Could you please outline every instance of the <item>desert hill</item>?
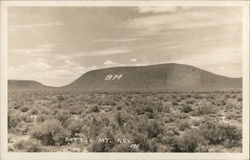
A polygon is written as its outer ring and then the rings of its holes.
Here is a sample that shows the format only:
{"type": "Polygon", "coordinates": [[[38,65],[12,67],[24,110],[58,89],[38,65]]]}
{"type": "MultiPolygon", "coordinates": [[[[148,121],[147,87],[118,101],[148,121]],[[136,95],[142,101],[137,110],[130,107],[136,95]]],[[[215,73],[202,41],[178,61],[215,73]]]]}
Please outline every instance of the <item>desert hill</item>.
{"type": "Polygon", "coordinates": [[[222,91],[241,90],[242,86],[242,78],[231,78],[212,73],[189,65],[170,63],[166,64],[162,64],[146,66],[119,67],[108,68],[90,71],[86,73],[76,80],[70,84],[66,86],[62,87],[62,89],[68,89],[94,91],[222,91]]]}
{"type": "Polygon", "coordinates": [[[46,86],[39,82],[30,80],[8,80],[8,89],[11,90],[35,90],[48,89],[55,88],[53,87],[46,86]]]}

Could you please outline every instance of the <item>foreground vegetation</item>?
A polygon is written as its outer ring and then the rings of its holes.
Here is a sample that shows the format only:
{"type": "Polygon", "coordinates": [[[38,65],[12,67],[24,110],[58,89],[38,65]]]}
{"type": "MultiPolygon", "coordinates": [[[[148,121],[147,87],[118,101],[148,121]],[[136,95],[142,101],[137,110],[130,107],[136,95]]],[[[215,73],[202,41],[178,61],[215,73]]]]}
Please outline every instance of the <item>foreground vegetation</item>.
{"type": "Polygon", "coordinates": [[[9,135],[8,139],[9,145],[9,151],[36,152],[54,152],[58,151],[71,152],[241,152],[242,148],[242,92],[180,93],[155,93],[143,92],[124,93],[114,92],[110,93],[70,91],[9,91],[8,129],[9,135]]]}

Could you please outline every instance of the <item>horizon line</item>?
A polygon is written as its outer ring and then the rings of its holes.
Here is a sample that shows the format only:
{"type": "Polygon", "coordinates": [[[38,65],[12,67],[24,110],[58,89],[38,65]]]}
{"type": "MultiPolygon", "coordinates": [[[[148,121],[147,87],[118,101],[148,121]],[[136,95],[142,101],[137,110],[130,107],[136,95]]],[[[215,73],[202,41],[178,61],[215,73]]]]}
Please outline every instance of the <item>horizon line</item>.
{"type": "Polygon", "coordinates": [[[194,67],[207,72],[220,76],[226,77],[227,78],[240,79],[244,78],[242,76],[240,77],[232,77],[219,74],[203,69],[199,67],[194,66],[194,65],[178,63],[170,62],[171,63],[167,63],[161,62],[163,63],[148,64],[150,65],[144,64],[146,65],[124,65],[112,66],[108,66],[103,68],[99,68],[88,71],[87,71],[71,82],[67,84],[61,86],[57,86],[47,85],[38,80],[30,79],[14,79],[10,78],[12,79],[7,78],[8,82],[9,80],[18,81],[32,81],[37,82],[45,86],[49,87],[53,87],[58,88],[63,87],[69,85],[81,77],[85,74],[89,72],[100,70],[110,69],[115,68],[119,68],[124,67],[124,68],[141,67],[147,67],[168,64],[184,65],[187,66],[194,67]]]}

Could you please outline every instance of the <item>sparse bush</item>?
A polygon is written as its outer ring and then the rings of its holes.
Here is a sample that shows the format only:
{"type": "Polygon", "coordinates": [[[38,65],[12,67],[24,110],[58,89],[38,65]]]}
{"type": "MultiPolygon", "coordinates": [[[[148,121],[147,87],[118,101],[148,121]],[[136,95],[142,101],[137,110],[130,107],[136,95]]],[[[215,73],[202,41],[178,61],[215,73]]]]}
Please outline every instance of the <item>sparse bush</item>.
{"type": "Polygon", "coordinates": [[[201,106],[199,106],[199,107],[195,109],[193,114],[196,116],[200,116],[205,115],[212,114],[216,113],[214,109],[213,110],[213,106],[203,105],[201,106]]]}
{"type": "Polygon", "coordinates": [[[183,131],[190,128],[190,125],[189,121],[185,120],[183,120],[179,122],[178,127],[179,125],[179,130],[182,131],[183,131]]]}
{"type": "Polygon", "coordinates": [[[32,137],[38,140],[41,140],[42,143],[46,145],[60,145],[65,143],[64,139],[70,135],[69,132],[65,129],[63,127],[60,121],[53,119],[50,120],[47,120],[41,124],[33,128],[33,129],[31,132],[32,137]]]}
{"type": "Polygon", "coordinates": [[[98,135],[97,141],[96,141],[88,147],[89,151],[94,152],[108,152],[112,150],[115,145],[115,141],[112,133],[112,129],[110,128],[104,128],[102,133],[99,137],[98,135]],[[98,141],[101,139],[103,139],[103,141],[98,141]]]}
{"type": "Polygon", "coordinates": [[[68,110],[58,109],[55,114],[55,116],[54,114],[55,119],[59,120],[63,125],[65,121],[66,122],[71,116],[69,111],[68,110]]]}
{"type": "Polygon", "coordinates": [[[39,111],[37,110],[39,109],[33,108],[28,112],[32,115],[37,114],[38,114],[39,111]]]}
{"type": "Polygon", "coordinates": [[[242,102],[242,97],[238,97],[237,100],[238,102],[242,102]]]}
{"type": "Polygon", "coordinates": [[[26,112],[30,109],[27,107],[22,107],[21,110],[22,112],[26,112]]]}
{"type": "Polygon", "coordinates": [[[135,150],[130,147],[130,144],[126,144],[122,143],[117,145],[110,151],[115,152],[134,152],[135,150]]]}
{"type": "Polygon", "coordinates": [[[199,126],[200,125],[200,121],[198,120],[193,120],[192,122],[193,126],[199,126]]]}
{"type": "Polygon", "coordinates": [[[224,146],[228,148],[240,146],[241,144],[242,137],[242,133],[241,129],[240,129],[237,127],[232,125],[226,124],[220,124],[220,126],[222,137],[223,142],[224,146]]]}
{"type": "Polygon", "coordinates": [[[26,147],[24,145],[25,141],[24,140],[20,140],[15,143],[14,144],[14,148],[20,150],[22,150],[26,147]]]}
{"type": "Polygon", "coordinates": [[[209,121],[200,126],[200,131],[201,135],[207,140],[208,140],[209,144],[224,144],[226,147],[231,148],[229,147],[239,146],[242,138],[242,133],[240,129],[235,126],[227,124],[219,124],[216,122],[209,122],[209,121]]]}
{"type": "Polygon", "coordinates": [[[93,105],[92,108],[91,106],[88,112],[90,113],[95,112],[96,113],[100,112],[100,111],[97,105],[93,105]]]}
{"type": "Polygon", "coordinates": [[[200,129],[200,133],[209,143],[210,144],[219,144],[223,141],[222,139],[222,135],[221,135],[219,126],[217,122],[213,121],[206,121],[205,123],[201,124],[200,129]]]}
{"type": "Polygon", "coordinates": [[[117,110],[121,110],[123,108],[121,106],[117,106],[116,108],[117,110]]]}
{"type": "Polygon", "coordinates": [[[185,132],[184,133],[182,136],[175,137],[172,142],[172,151],[175,152],[207,152],[208,150],[208,145],[204,138],[199,135],[197,131],[194,130],[185,132]]]}
{"type": "Polygon", "coordinates": [[[57,98],[59,101],[60,102],[64,100],[65,99],[62,94],[61,94],[57,96],[57,98]]]}
{"type": "Polygon", "coordinates": [[[174,101],[173,103],[172,101],[172,105],[176,106],[177,104],[178,106],[178,102],[174,101]]]}
{"type": "Polygon", "coordinates": [[[71,121],[68,126],[68,128],[71,132],[71,135],[75,135],[73,134],[78,133],[81,131],[82,127],[82,122],[79,120],[73,120],[75,121],[71,121]]]}
{"type": "Polygon", "coordinates": [[[133,141],[134,143],[139,145],[139,148],[141,151],[148,152],[150,147],[149,145],[150,145],[148,141],[148,139],[147,135],[145,135],[142,133],[136,132],[138,133],[134,132],[133,135],[133,141]]]}
{"type": "Polygon", "coordinates": [[[41,152],[42,151],[40,143],[36,140],[32,139],[27,140],[29,141],[25,141],[24,146],[25,144],[24,148],[25,146],[25,151],[30,152],[41,152]]]}
{"type": "Polygon", "coordinates": [[[181,109],[181,110],[183,113],[187,113],[192,111],[192,107],[189,105],[184,105],[181,109]]]}
{"type": "Polygon", "coordinates": [[[163,133],[163,128],[161,124],[157,121],[155,120],[151,120],[150,122],[149,120],[148,131],[148,137],[151,138],[157,137],[159,134],[163,133]]]}

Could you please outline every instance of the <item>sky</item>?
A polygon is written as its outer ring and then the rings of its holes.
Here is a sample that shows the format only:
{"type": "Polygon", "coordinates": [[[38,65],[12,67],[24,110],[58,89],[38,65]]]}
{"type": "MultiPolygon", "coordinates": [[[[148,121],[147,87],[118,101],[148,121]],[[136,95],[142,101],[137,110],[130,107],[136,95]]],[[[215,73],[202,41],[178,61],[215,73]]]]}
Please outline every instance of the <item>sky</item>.
{"type": "Polygon", "coordinates": [[[230,77],[242,77],[242,8],[233,7],[141,7],[83,7],[8,7],[8,79],[36,80],[46,85],[55,86],[62,86],[70,83],[88,71],[101,68],[120,66],[136,66],[149,65],[163,63],[176,63],[192,65],[208,71],[230,77]]]}

